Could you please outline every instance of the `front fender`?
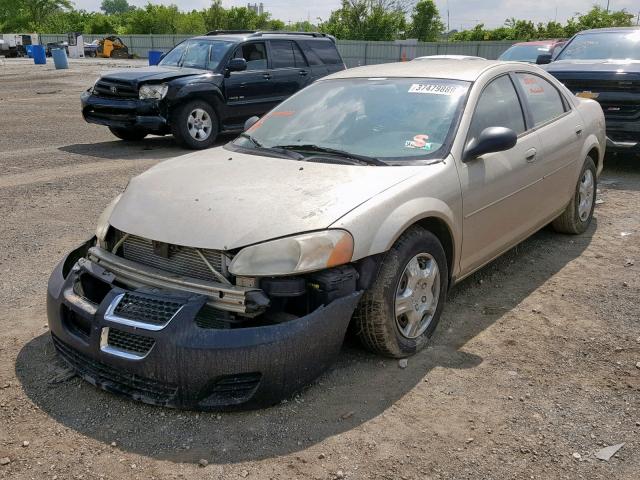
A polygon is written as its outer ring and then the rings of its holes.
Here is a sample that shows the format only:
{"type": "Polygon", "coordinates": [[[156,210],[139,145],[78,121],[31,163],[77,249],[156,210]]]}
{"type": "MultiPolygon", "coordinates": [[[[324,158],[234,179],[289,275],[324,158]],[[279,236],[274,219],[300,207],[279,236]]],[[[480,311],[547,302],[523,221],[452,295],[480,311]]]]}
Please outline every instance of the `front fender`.
{"type": "Polygon", "coordinates": [[[424,171],[417,174],[374,197],[358,207],[330,226],[334,228],[344,228],[352,234],[355,240],[353,259],[356,260],[388,251],[398,239],[409,227],[426,219],[435,219],[446,226],[452,241],[451,276],[455,277],[458,269],[460,248],[462,237],[462,200],[459,181],[454,163],[450,157],[446,162],[435,165],[424,165],[424,171]]]}
{"type": "Polygon", "coordinates": [[[198,98],[203,99],[211,104],[219,115],[220,113],[220,104],[224,102],[224,98],[222,92],[218,86],[210,83],[194,83],[181,86],[170,99],[168,99],[170,109],[180,105],[189,100],[198,98]]]}

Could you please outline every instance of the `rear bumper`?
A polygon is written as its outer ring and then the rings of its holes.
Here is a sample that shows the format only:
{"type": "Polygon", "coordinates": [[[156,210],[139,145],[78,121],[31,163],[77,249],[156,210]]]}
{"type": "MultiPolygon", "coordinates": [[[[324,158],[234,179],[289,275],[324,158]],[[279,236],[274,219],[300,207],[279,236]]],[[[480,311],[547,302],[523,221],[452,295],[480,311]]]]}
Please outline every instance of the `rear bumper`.
{"type": "MultiPolygon", "coordinates": [[[[202,295],[166,290],[124,289],[114,285],[97,305],[76,294],[73,287],[83,269],[73,259],[83,256],[90,244],[73,251],[56,268],[49,279],[47,299],[48,320],[55,347],[60,355],[81,377],[100,388],[148,403],[172,407],[209,410],[239,408],[252,408],[274,404],[310,383],[329,367],[339,353],[349,321],[360,297],[361,291],[338,299],[306,316],[275,325],[229,329],[201,328],[194,320],[207,299],[202,295]],[[114,306],[125,293],[139,295],[156,302],[173,302],[182,305],[166,324],[149,329],[134,322],[128,322],[114,314],[114,306]],[[122,340],[136,352],[121,349],[122,340]],[[110,333],[116,332],[120,343],[111,340],[110,333]]],[[[92,271],[92,275],[102,275],[108,283],[112,275],[98,268],[92,271]]]]}
{"type": "Polygon", "coordinates": [[[85,121],[114,128],[139,128],[147,130],[160,132],[165,130],[167,126],[166,114],[164,116],[158,101],[152,100],[124,99],[115,99],[96,96],[88,90],[81,95],[82,113],[85,121]]]}

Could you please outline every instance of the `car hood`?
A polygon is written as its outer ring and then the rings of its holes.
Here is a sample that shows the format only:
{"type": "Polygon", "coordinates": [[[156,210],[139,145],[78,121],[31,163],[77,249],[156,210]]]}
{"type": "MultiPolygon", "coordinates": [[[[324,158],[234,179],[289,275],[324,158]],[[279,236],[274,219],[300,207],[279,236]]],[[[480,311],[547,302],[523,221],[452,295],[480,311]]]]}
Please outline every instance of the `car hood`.
{"type": "Polygon", "coordinates": [[[229,250],[275,238],[329,227],[334,222],[375,195],[412,176],[424,171],[425,166],[357,166],[314,163],[244,154],[227,150],[221,147],[187,155],[160,163],[144,173],[132,179],[112,213],[109,221],[112,226],[124,232],[172,244],[210,249],[229,250]]]}
{"type": "Polygon", "coordinates": [[[606,60],[559,60],[545,66],[547,71],[551,74],[569,72],[583,72],[620,73],[640,73],[640,61],[606,60]]]}
{"type": "Polygon", "coordinates": [[[114,79],[138,82],[161,81],[166,81],[187,76],[212,74],[204,70],[188,68],[153,66],[146,67],[124,70],[120,70],[108,72],[102,75],[102,78],[109,79],[114,79]]]}

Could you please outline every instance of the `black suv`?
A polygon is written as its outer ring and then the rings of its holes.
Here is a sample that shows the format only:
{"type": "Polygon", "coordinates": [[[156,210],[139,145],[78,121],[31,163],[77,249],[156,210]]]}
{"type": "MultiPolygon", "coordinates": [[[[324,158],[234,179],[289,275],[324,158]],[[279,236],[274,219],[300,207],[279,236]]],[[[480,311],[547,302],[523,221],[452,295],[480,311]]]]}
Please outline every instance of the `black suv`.
{"type": "MultiPolygon", "coordinates": [[[[599,102],[605,115],[607,140],[607,150],[611,152],[636,154],[640,153],[640,27],[622,27],[589,30],[578,33],[562,49],[554,61],[544,68],[558,79],[577,96],[594,99],[599,102]]],[[[549,63],[550,57],[540,56],[537,63],[549,63]]]]}
{"type": "Polygon", "coordinates": [[[108,126],[112,133],[123,140],[140,140],[148,134],[172,134],[185,147],[199,149],[211,146],[219,133],[233,133],[242,131],[246,119],[264,114],[283,100],[320,77],[346,68],[337,50],[334,37],[319,33],[277,32],[216,31],[203,36],[191,38],[177,45],[163,57],[158,66],[133,69],[105,74],[97,80],[94,86],[81,95],[82,113],[87,122],[108,126]]]}

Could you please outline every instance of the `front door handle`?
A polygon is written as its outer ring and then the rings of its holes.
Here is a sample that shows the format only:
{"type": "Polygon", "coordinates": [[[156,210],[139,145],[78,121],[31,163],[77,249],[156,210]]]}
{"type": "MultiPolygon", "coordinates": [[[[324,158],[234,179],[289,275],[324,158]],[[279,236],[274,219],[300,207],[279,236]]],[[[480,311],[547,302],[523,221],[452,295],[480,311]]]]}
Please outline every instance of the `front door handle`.
{"type": "Polygon", "coordinates": [[[525,157],[528,163],[529,162],[533,162],[535,159],[537,154],[537,150],[534,148],[532,148],[526,151],[525,157]]]}
{"type": "Polygon", "coordinates": [[[267,80],[270,80],[272,78],[270,74],[269,73],[265,73],[264,75],[263,73],[263,78],[267,80]]]}
{"type": "Polygon", "coordinates": [[[300,70],[299,73],[300,76],[304,76],[308,75],[308,72],[304,70],[300,70]]]}

